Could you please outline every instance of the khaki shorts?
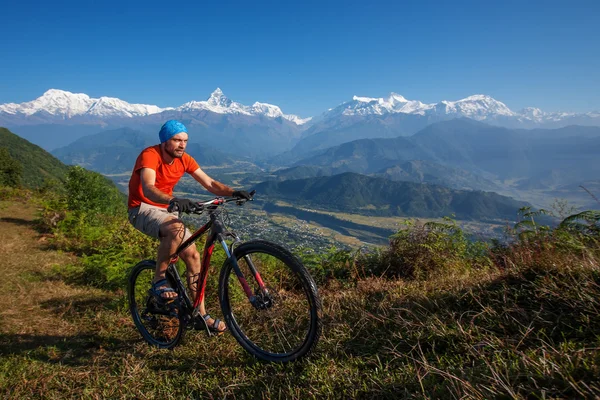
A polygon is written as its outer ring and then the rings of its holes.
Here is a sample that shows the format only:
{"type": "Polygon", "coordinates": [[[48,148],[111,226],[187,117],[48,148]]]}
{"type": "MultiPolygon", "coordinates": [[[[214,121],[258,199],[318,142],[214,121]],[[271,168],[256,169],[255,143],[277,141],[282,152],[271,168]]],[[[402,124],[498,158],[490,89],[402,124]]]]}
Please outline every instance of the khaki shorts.
{"type": "MultiPolygon", "coordinates": [[[[163,223],[172,218],[178,219],[178,212],[168,212],[167,209],[155,206],[142,202],[140,206],[128,210],[129,221],[135,228],[143,233],[155,238],[160,239],[160,228],[163,223]]],[[[185,228],[185,233],[183,240],[185,240],[191,236],[191,234],[187,228],[185,228]]]]}

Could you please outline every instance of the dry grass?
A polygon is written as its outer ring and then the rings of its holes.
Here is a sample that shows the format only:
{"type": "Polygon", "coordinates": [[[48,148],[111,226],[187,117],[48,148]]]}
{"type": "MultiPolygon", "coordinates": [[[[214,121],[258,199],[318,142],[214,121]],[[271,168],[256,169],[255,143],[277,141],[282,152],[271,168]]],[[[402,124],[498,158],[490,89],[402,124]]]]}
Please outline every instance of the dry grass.
{"type": "MultiPolygon", "coordinates": [[[[46,249],[45,242],[33,228],[33,209],[12,204],[0,208],[0,253],[3,259],[0,287],[5,294],[0,319],[0,398],[167,398],[579,398],[600,397],[600,313],[600,274],[596,252],[580,255],[515,247],[503,255],[507,266],[503,269],[481,270],[457,269],[436,274],[425,280],[407,281],[372,277],[359,280],[352,285],[331,280],[321,291],[324,307],[324,334],[315,354],[306,361],[288,365],[263,364],[248,357],[229,334],[211,339],[192,331],[181,346],[172,351],[155,350],[141,341],[126,311],[122,293],[66,284],[52,272],[52,266],[73,262],[71,255],[46,249]]],[[[218,314],[215,303],[210,305],[212,314],[218,314]]]]}

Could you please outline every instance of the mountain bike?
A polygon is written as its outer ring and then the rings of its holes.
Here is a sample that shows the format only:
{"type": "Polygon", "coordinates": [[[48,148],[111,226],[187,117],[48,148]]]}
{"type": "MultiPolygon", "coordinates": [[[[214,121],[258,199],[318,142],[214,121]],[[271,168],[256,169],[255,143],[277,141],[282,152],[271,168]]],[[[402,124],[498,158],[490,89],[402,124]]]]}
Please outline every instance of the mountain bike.
{"type": "Polygon", "coordinates": [[[204,297],[211,257],[216,243],[221,245],[227,257],[221,268],[218,287],[218,296],[225,324],[238,343],[249,353],[258,359],[271,362],[287,362],[296,360],[309,354],[316,346],[322,330],[321,311],[321,302],[315,282],[300,260],[282,246],[265,240],[253,240],[242,242],[236,233],[227,229],[222,217],[225,204],[235,201],[239,205],[243,205],[246,199],[218,197],[208,201],[195,203],[191,213],[198,215],[208,213],[208,221],[179,246],[170,258],[165,277],[178,296],[168,308],[159,308],[153,305],[153,297],[149,293],[156,265],[154,260],[143,260],[132,269],[128,281],[128,297],[130,310],[136,327],[147,342],[155,347],[171,349],[178,345],[188,329],[205,329],[208,335],[212,335],[206,322],[199,312],[199,305],[204,297]],[[192,300],[176,266],[180,253],[208,232],[201,260],[201,270],[196,283],[196,297],[192,300]]]}

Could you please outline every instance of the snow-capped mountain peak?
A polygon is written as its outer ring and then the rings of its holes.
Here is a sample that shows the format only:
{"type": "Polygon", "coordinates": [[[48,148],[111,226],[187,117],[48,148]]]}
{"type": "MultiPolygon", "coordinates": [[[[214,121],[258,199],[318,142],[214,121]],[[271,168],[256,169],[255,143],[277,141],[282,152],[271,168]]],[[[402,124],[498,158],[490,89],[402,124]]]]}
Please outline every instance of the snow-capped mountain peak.
{"type": "Polygon", "coordinates": [[[520,114],[540,115],[542,115],[544,114],[542,110],[538,108],[532,107],[526,107],[520,111],[520,114]]]}
{"type": "Polygon", "coordinates": [[[256,114],[262,114],[266,116],[274,118],[283,116],[283,113],[279,107],[277,106],[265,103],[255,102],[252,106],[252,111],[256,114]]]}
{"type": "Polygon", "coordinates": [[[391,92],[388,98],[388,100],[390,103],[395,102],[400,102],[405,103],[409,101],[403,97],[403,96],[393,92],[391,92]]]}
{"type": "Polygon", "coordinates": [[[487,95],[476,94],[457,101],[443,101],[437,104],[435,108],[439,111],[443,111],[446,114],[456,115],[470,118],[478,120],[485,120],[491,117],[505,116],[512,117],[517,115],[512,111],[503,103],[487,95]]]}
{"type": "Polygon", "coordinates": [[[87,95],[82,93],[72,93],[67,91],[55,89],[49,89],[42,96],[32,101],[19,104],[12,103],[0,105],[0,113],[4,112],[13,115],[22,115],[26,117],[35,115],[52,117],[62,119],[68,119],[79,116],[112,117],[128,117],[149,115],[167,110],[156,106],[139,104],[131,104],[117,98],[103,97],[97,99],[91,98],[87,95]]]}
{"type": "Polygon", "coordinates": [[[256,116],[264,116],[270,118],[276,118],[280,117],[300,125],[307,122],[312,118],[303,119],[295,115],[288,115],[283,113],[281,109],[277,106],[266,103],[256,102],[251,106],[247,106],[229,99],[225,95],[221,89],[218,88],[214,90],[206,101],[192,101],[184,104],[176,109],[179,111],[195,111],[206,110],[220,114],[238,114],[256,116]]]}
{"type": "Polygon", "coordinates": [[[369,114],[381,115],[393,113],[422,114],[427,110],[433,106],[424,104],[419,101],[408,100],[400,94],[392,92],[385,98],[377,98],[358,96],[354,96],[351,102],[344,103],[336,108],[327,113],[331,115],[371,115],[369,114]]]}
{"type": "Polygon", "coordinates": [[[45,112],[52,115],[68,118],[85,113],[93,103],[93,100],[85,94],[77,93],[73,93],[61,90],[54,89],[50,89],[40,97],[32,101],[20,104],[15,111],[27,115],[32,115],[39,112],[45,112]]]}
{"type": "Polygon", "coordinates": [[[117,98],[107,97],[101,97],[89,108],[88,113],[89,115],[102,116],[110,116],[133,117],[155,114],[173,108],[161,108],[153,105],[131,104],[117,98]]]}
{"type": "Polygon", "coordinates": [[[209,105],[223,107],[229,107],[232,103],[232,101],[225,96],[220,88],[217,88],[210,96],[207,102],[209,105]]]}
{"type": "Polygon", "coordinates": [[[435,120],[465,117],[494,124],[513,126],[526,126],[531,127],[546,124],[554,126],[565,121],[572,123],[595,124],[590,121],[600,117],[600,112],[590,112],[582,114],[559,112],[545,112],[537,108],[529,107],[517,112],[513,111],[504,103],[484,94],[476,94],[454,101],[443,100],[437,103],[428,104],[415,100],[410,100],[392,91],[387,97],[377,98],[355,95],[351,100],[327,111],[317,118],[318,120],[333,119],[339,116],[358,116],[398,114],[420,115],[435,120]]]}
{"type": "Polygon", "coordinates": [[[427,104],[417,100],[409,100],[399,94],[393,92],[384,98],[376,98],[360,96],[353,96],[352,101],[347,102],[327,112],[324,117],[332,117],[336,115],[380,115],[401,113],[428,116],[434,115],[438,116],[443,115],[473,118],[479,120],[485,120],[491,117],[506,116],[517,116],[503,103],[498,101],[487,95],[479,94],[473,95],[457,101],[443,101],[432,104],[427,104]]]}
{"type": "Polygon", "coordinates": [[[255,102],[252,106],[252,113],[256,115],[264,115],[268,117],[273,118],[281,117],[285,119],[295,123],[298,125],[302,125],[308,122],[312,119],[311,117],[307,118],[301,118],[295,115],[289,114],[284,114],[280,108],[280,107],[266,103],[255,102]]]}
{"type": "Polygon", "coordinates": [[[487,102],[492,101],[496,101],[491,96],[480,94],[476,94],[457,101],[463,102],[474,101],[483,101],[487,102]]]}
{"type": "Polygon", "coordinates": [[[533,107],[526,107],[518,112],[519,115],[523,118],[528,119],[532,121],[538,122],[542,122],[544,120],[543,119],[548,115],[541,110],[541,109],[533,107]]]}

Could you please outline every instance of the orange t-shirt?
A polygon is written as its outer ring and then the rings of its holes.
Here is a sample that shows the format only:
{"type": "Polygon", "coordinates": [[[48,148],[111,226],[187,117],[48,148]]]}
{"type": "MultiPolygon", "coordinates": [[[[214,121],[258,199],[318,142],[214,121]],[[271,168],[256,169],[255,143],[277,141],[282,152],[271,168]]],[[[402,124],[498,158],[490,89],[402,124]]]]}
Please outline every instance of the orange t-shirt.
{"type": "Polygon", "coordinates": [[[181,158],[175,158],[171,166],[163,161],[160,149],[160,144],[144,149],[138,157],[135,164],[129,183],[128,208],[138,207],[142,202],[167,209],[168,204],[155,203],[144,196],[141,183],[140,172],[141,168],[148,168],[153,169],[156,173],[155,187],[168,195],[172,195],[173,189],[185,172],[192,174],[199,168],[198,164],[190,155],[185,152],[181,158]]]}

